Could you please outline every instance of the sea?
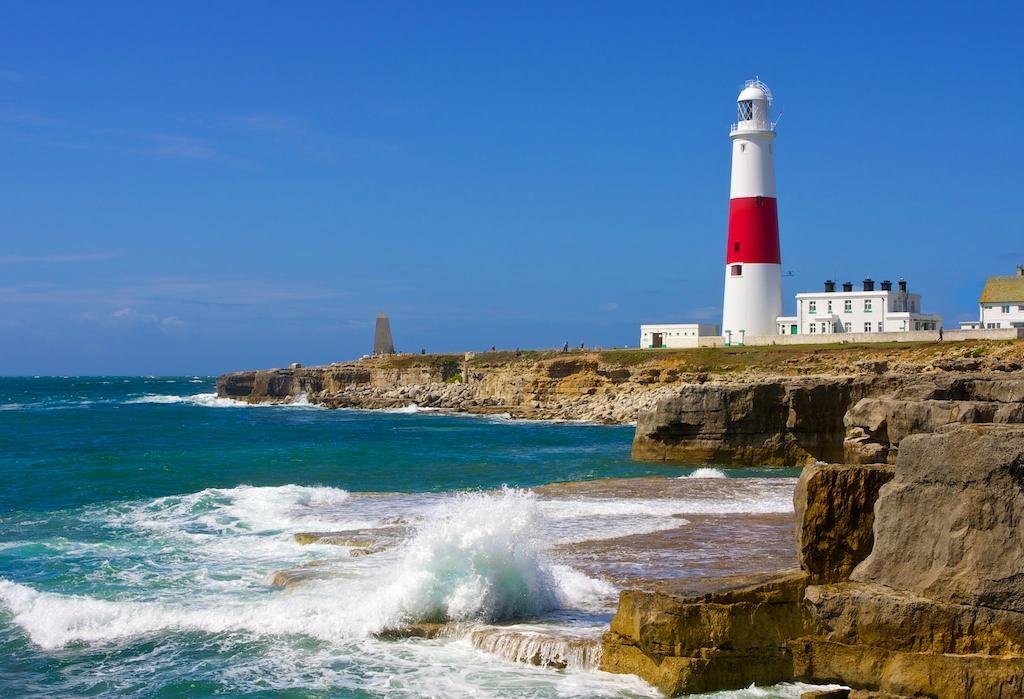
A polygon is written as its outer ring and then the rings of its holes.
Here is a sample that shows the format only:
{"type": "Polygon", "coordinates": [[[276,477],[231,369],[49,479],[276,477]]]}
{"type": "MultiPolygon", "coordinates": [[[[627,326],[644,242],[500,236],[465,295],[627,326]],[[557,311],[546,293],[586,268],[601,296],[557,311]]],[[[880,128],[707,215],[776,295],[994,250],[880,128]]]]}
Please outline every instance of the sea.
{"type": "MultiPolygon", "coordinates": [[[[0,696],[123,697],[652,697],[660,694],[637,677],[600,672],[600,644],[622,588],[633,586],[697,589],[710,578],[792,565],[792,470],[671,467],[630,461],[632,427],[512,420],[506,415],[479,417],[408,407],[390,411],[326,410],[300,398],[285,406],[255,406],[216,397],[213,377],[0,377],[0,696]]],[[[807,686],[791,684],[719,693],[711,696],[796,698],[807,686]]]]}

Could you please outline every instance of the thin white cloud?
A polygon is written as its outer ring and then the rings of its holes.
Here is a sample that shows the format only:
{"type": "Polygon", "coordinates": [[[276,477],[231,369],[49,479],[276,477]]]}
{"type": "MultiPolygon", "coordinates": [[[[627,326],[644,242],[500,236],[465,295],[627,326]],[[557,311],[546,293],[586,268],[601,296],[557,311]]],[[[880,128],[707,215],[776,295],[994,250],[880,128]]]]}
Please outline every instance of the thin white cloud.
{"type": "Polygon", "coordinates": [[[721,313],[721,307],[717,306],[704,306],[689,309],[687,313],[688,316],[696,320],[706,320],[718,317],[721,313]]]}
{"type": "Polygon", "coordinates": [[[113,259],[119,257],[121,253],[110,251],[101,252],[73,253],[50,255],[0,255],[0,264],[63,263],[98,261],[113,259]]]}

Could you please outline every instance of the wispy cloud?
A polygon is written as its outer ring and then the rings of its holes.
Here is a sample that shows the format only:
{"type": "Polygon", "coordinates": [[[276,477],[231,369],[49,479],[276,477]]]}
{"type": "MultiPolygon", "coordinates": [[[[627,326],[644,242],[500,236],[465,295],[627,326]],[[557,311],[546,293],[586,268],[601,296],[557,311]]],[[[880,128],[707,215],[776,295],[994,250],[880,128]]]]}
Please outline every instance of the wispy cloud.
{"type": "Polygon", "coordinates": [[[141,146],[139,152],[165,158],[175,158],[209,160],[219,156],[219,152],[208,139],[164,134],[152,134],[147,137],[151,144],[141,146]]]}
{"type": "Polygon", "coordinates": [[[277,133],[295,131],[299,129],[301,125],[299,119],[287,115],[263,113],[259,114],[236,115],[223,118],[223,122],[230,127],[252,132],[277,133]]]}
{"type": "Polygon", "coordinates": [[[718,317],[721,313],[721,307],[717,306],[704,306],[688,309],[687,314],[688,316],[696,320],[706,320],[718,317]]]}
{"type": "Polygon", "coordinates": [[[102,252],[72,253],[50,255],[0,255],[0,264],[65,263],[99,261],[112,259],[120,257],[120,253],[112,251],[102,252]]]}
{"type": "MultiPolygon", "coordinates": [[[[162,316],[151,313],[140,312],[133,308],[129,307],[125,307],[115,310],[110,314],[110,318],[117,322],[134,323],[160,326],[161,328],[166,329],[183,326],[185,322],[174,316],[162,316]]],[[[92,314],[87,319],[96,319],[96,315],[92,314]]]]}
{"type": "Polygon", "coordinates": [[[24,79],[24,75],[14,70],[0,69],[0,81],[5,82],[19,82],[24,79]]]}
{"type": "Polygon", "coordinates": [[[608,302],[600,305],[600,310],[607,312],[611,312],[616,310],[619,308],[619,304],[616,302],[608,302]]]}

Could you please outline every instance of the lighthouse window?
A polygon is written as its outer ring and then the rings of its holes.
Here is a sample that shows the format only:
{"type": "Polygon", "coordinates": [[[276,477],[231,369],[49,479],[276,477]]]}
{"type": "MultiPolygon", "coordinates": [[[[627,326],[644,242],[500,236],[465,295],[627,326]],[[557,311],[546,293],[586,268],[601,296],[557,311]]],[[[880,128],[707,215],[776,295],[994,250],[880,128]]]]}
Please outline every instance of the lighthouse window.
{"type": "Polygon", "coordinates": [[[753,117],[753,106],[752,101],[748,100],[738,102],[739,121],[751,120],[753,117]]]}
{"type": "Polygon", "coordinates": [[[731,276],[742,276],[742,265],[737,264],[731,266],[730,271],[731,276]]]}

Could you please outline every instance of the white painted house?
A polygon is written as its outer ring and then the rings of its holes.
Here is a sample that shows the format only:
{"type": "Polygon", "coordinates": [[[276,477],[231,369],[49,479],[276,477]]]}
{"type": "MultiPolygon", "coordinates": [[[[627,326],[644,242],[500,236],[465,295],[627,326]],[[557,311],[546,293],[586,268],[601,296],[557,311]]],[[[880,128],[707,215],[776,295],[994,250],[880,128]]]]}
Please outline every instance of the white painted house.
{"type": "Polygon", "coordinates": [[[864,279],[861,290],[854,291],[852,282],[846,282],[838,292],[834,281],[826,281],[822,292],[805,292],[796,294],[796,315],[777,317],[776,330],[778,335],[799,335],[849,333],[870,333],[936,330],[941,327],[941,316],[921,312],[921,294],[907,292],[907,281],[899,280],[896,291],[889,280],[882,281],[876,290],[874,280],[864,279]]]}
{"type": "Polygon", "coordinates": [[[970,321],[960,324],[962,329],[970,329],[979,328],[983,329],[1024,328],[1024,265],[1018,265],[1015,275],[989,277],[979,300],[979,322],[970,321]]]}
{"type": "Polygon", "coordinates": [[[687,324],[641,324],[640,349],[648,349],[693,348],[699,346],[699,338],[716,336],[720,335],[719,326],[711,324],[691,323],[687,324]]]}

